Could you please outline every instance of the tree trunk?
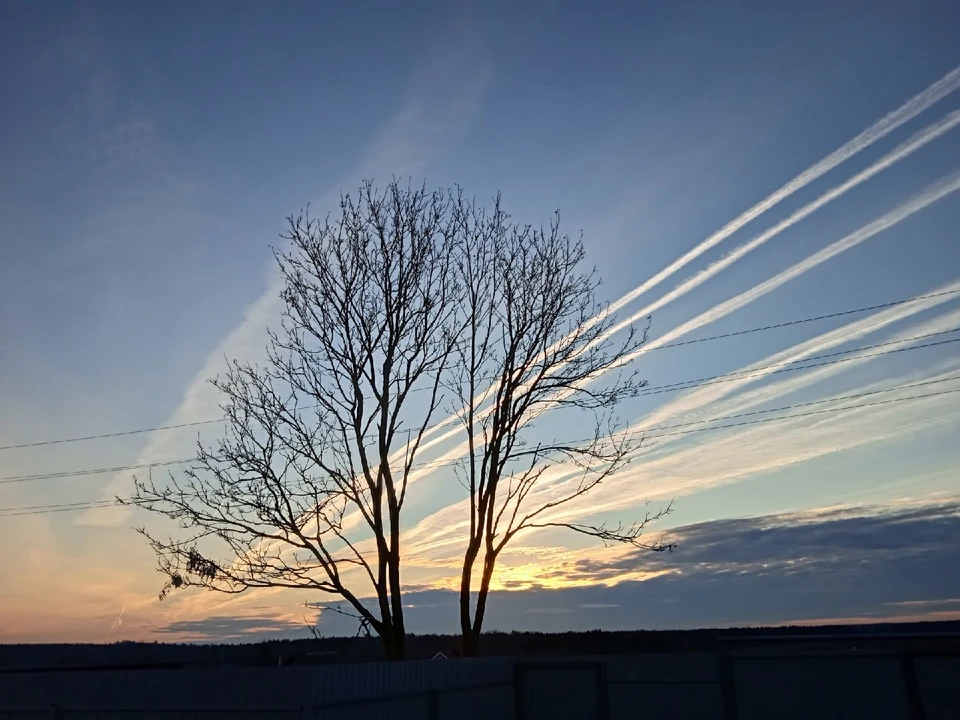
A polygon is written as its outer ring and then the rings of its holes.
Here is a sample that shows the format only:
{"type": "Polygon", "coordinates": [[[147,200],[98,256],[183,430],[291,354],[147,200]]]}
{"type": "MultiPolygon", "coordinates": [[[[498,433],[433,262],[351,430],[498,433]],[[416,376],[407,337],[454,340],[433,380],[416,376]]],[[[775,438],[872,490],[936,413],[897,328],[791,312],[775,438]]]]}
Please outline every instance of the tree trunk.
{"type": "Polygon", "coordinates": [[[381,638],[384,648],[386,659],[392,661],[405,659],[405,631],[392,625],[385,627],[381,633],[381,638]]]}
{"type": "MultiPolygon", "coordinates": [[[[470,609],[470,579],[471,575],[465,565],[461,586],[461,631],[464,657],[478,656],[480,637],[485,613],[485,609],[494,568],[494,562],[485,561],[475,609],[471,618],[470,609]]],[[[472,562],[469,567],[472,571],[472,562]]]]}
{"type": "Polygon", "coordinates": [[[460,623],[461,627],[462,651],[465,657],[475,656],[476,652],[477,640],[474,636],[473,625],[471,613],[471,593],[472,571],[480,546],[479,540],[471,540],[466,552],[462,571],[460,591],[460,623]]]}
{"type": "Polygon", "coordinates": [[[479,633],[470,629],[467,631],[462,633],[462,653],[463,657],[476,657],[479,652],[479,633]]]}

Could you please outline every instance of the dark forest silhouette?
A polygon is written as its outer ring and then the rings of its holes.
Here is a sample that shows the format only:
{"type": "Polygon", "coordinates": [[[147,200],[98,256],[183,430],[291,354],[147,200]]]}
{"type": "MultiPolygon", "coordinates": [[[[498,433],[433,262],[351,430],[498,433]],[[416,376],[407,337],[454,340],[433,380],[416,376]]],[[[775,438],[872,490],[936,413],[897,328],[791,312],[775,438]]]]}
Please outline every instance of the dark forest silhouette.
{"type": "MultiPolygon", "coordinates": [[[[881,623],[867,625],[793,626],[681,630],[600,631],[553,633],[489,631],[484,636],[482,656],[498,656],[606,654],[713,651],[775,637],[778,644],[788,644],[791,638],[833,649],[844,648],[902,649],[905,645],[927,648],[960,650],[960,621],[881,623]],[[935,634],[945,635],[936,639],[928,637],[935,634]],[[877,636],[872,641],[863,636],[877,636]],[[897,639],[884,637],[899,634],[897,639]]],[[[105,666],[204,667],[225,665],[247,667],[377,661],[386,659],[382,645],[371,638],[330,637],[298,640],[273,640],[255,643],[211,644],[120,642],[109,644],[34,644],[0,645],[0,670],[105,666]]],[[[446,657],[456,656],[460,637],[452,635],[408,635],[408,655],[410,659],[429,659],[442,652],[446,657]]]]}

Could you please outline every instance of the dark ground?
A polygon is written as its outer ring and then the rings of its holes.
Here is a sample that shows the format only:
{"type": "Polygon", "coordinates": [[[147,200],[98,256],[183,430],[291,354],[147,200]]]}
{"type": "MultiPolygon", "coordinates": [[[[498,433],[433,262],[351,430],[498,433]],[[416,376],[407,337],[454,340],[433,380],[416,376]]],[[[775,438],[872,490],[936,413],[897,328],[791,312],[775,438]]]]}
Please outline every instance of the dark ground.
{"type": "MultiPolygon", "coordinates": [[[[960,650],[960,621],[809,627],[740,628],[661,631],[538,633],[492,633],[482,636],[481,656],[607,654],[705,651],[758,646],[792,647],[798,644],[809,650],[960,650]]],[[[253,667],[373,661],[384,659],[377,638],[323,638],[298,640],[282,640],[243,644],[205,645],[162,643],[120,642],[111,644],[42,644],[0,645],[0,672],[33,669],[151,666],[188,667],[234,666],[253,667]]],[[[411,659],[430,658],[440,652],[448,656],[457,656],[458,638],[452,635],[408,636],[408,655],[411,659]]]]}

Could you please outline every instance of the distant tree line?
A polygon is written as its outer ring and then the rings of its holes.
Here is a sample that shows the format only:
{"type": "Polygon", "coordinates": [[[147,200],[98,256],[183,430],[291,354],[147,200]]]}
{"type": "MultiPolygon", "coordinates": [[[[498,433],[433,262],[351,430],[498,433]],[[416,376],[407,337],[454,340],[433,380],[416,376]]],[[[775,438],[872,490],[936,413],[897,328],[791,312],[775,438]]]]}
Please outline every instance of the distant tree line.
{"type": "MultiPolygon", "coordinates": [[[[364,638],[331,637],[318,639],[276,640],[253,643],[211,644],[123,642],[108,644],[36,644],[0,645],[0,669],[168,663],[191,667],[229,665],[242,667],[375,661],[386,659],[383,645],[364,638]]],[[[887,635],[892,634],[921,635],[943,634],[940,640],[913,640],[891,641],[890,647],[897,649],[907,642],[933,649],[960,651],[960,621],[881,623],[867,625],[762,627],[682,630],[599,631],[556,633],[519,632],[487,632],[482,655],[496,656],[657,653],[664,652],[713,651],[724,649],[732,637],[751,638],[777,636],[801,638],[815,636],[887,635]]],[[[408,635],[410,657],[428,659],[440,652],[451,654],[462,638],[452,635],[408,635]]]]}

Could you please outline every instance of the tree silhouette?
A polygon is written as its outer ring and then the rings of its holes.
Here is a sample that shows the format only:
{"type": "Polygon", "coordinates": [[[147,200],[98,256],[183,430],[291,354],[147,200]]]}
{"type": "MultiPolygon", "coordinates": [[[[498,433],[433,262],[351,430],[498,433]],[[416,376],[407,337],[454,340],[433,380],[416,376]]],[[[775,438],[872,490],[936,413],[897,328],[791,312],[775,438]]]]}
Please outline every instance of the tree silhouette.
{"type": "Polygon", "coordinates": [[[639,543],[643,523],[626,527],[573,523],[563,512],[624,464],[640,438],[618,430],[611,410],[644,385],[620,366],[645,338],[629,326],[614,346],[615,318],[595,301],[595,275],[577,270],[585,255],[582,243],[561,235],[556,217],[547,230],[512,224],[497,198],[490,212],[465,199],[462,192],[403,188],[394,180],[381,192],[367,181],[356,196],[342,195],[339,216],[319,222],[306,212],[288,218],[287,247],[275,253],[282,278],[284,308],[279,328],[270,332],[265,363],[258,365],[232,360],[226,373],[212,380],[223,396],[227,431],[212,447],[199,442],[196,462],[178,477],[135,479],[135,493],[127,502],[177,521],[183,534],[165,539],[142,527],[166,579],[161,599],[172,589],[194,586],[231,594],[265,587],[308,589],[334,598],[338,605],[313,604],[352,617],[381,638],[388,658],[401,659],[406,655],[401,573],[401,519],[411,475],[442,407],[457,417],[469,450],[457,469],[470,498],[470,523],[461,578],[461,626],[464,654],[475,654],[497,557],[518,532],[547,527],[564,527],[610,542],[639,543]],[[557,406],[588,412],[593,436],[579,443],[527,443],[524,438],[539,416],[557,406]],[[580,477],[541,488],[546,468],[570,463],[580,477]]]}
{"type": "Polygon", "coordinates": [[[464,325],[454,349],[453,380],[447,386],[457,399],[456,410],[467,437],[468,454],[460,470],[462,483],[469,493],[470,523],[460,582],[460,622],[464,655],[476,655],[490,588],[498,558],[514,537],[526,530],[560,527],[598,538],[605,543],[626,543],[658,552],[670,546],[640,541],[645,525],[669,512],[670,505],[631,525],[591,525],[570,521],[570,515],[584,514],[575,504],[626,463],[642,438],[638,434],[620,430],[613,412],[622,399],[634,396],[646,384],[624,368],[626,359],[647,339],[632,326],[618,327],[615,316],[594,299],[599,282],[594,272],[580,270],[585,254],[583,243],[560,234],[558,213],[547,228],[511,225],[498,200],[490,214],[475,232],[467,232],[456,265],[464,287],[462,302],[464,325]],[[558,407],[577,411],[578,432],[588,434],[578,442],[527,439],[539,416],[558,407]],[[549,469],[562,470],[565,482],[543,482],[549,469]],[[619,342],[612,340],[619,331],[624,337],[619,342]]]}

